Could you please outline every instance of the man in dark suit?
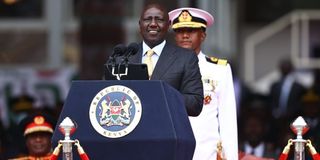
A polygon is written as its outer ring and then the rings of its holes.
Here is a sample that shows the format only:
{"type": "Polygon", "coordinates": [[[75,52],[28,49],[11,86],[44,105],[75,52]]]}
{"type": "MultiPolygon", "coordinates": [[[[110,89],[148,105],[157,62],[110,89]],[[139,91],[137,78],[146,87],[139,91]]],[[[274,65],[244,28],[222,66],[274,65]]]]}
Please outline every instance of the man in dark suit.
{"type": "Polygon", "coordinates": [[[298,83],[295,78],[294,66],[292,65],[291,61],[287,59],[284,59],[279,62],[279,70],[281,74],[281,79],[275,82],[271,85],[270,94],[269,96],[272,108],[272,110],[274,118],[278,119],[285,118],[293,119],[296,115],[298,112],[301,105],[300,101],[302,97],[306,90],[305,87],[298,83]]]}
{"type": "Polygon", "coordinates": [[[201,76],[198,65],[198,59],[196,55],[193,51],[181,48],[169,43],[164,39],[169,29],[170,23],[166,9],[162,6],[158,4],[147,4],[144,8],[139,21],[140,33],[144,41],[139,44],[139,48],[138,53],[129,58],[129,61],[135,63],[144,63],[148,64],[150,80],[163,80],[179,91],[183,95],[187,112],[189,116],[198,116],[202,110],[203,98],[203,88],[201,78],[201,76]],[[148,57],[147,51],[152,50],[153,53],[148,57]]]}

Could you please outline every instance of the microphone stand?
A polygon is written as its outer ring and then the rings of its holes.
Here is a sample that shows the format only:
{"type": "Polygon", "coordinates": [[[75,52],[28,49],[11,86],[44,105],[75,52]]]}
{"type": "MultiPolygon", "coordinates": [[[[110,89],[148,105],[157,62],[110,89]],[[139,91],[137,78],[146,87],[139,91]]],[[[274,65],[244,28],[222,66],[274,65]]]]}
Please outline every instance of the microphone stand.
{"type": "MultiPolygon", "coordinates": [[[[109,65],[113,66],[112,67],[111,71],[112,75],[116,77],[119,81],[120,80],[120,76],[119,75],[115,73],[116,59],[116,57],[123,55],[123,53],[127,52],[126,51],[126,47],[122,44],[118,44],[118,45],[114,47],[113,52],[113,53],[109,58],[107,62],[107,68],[110,73],[109,65]]],[[[120,72],[120,70],[117,71],[120,72]]]]}
{"type": "MultiPolygon", "coordinates": [[[[122,60],[122,61],[118,66],[118,72],[117,79],[120,80],[121,80],[121,77],[128,74],[128,67],[129,69],[128,65],[129,67],[128,60],[129,62],[129,57],[135,54],[136,54],[136,53],[138,49],[138,44],[136,43],[131,43],[128,47],[126,51],[128,51],[125,53],[127,53],[122,60]],[[124,73],[122,73],[120,72],[121,66],[124,63],[125,68],[124,73]]],[[[111,73],[114,74],[114,73],[115,72],[111,73]]]]}
{"type": "MultiPolygon", "coordinates": [[[[116,75],[118,80],[121,80],[121,76],[127,75],[128,73],[128,58],[129,56],[128,55],[124,57],[121,63],[119,63],[118,68],[118,74],[116,75]],[[124,73],[120,73],[121,66],[124,62],[125,66],[125,70],[124,73]]],[[[112,75],[114,75],[114,72],[112,72],[112,75]]]]}

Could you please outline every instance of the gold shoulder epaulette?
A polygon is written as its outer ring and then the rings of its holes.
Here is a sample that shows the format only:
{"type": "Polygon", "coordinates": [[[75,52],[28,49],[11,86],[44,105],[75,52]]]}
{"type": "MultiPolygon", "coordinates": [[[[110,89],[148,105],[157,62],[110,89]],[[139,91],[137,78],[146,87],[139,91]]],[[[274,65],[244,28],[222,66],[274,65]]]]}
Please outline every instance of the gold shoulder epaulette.
{"type": "Polygon", "coordinates": [[[208,62],[220,65],[227,65],[227,63],[228,63],[226,59],[221,59],[214,57],[206,57],[206,59],[208,62]]]}

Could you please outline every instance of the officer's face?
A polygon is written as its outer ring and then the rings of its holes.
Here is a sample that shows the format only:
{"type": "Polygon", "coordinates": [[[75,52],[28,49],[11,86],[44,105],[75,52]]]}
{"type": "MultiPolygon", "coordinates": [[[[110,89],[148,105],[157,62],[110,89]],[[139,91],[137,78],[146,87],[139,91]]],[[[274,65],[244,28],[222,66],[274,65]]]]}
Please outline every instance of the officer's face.
{"type": "Polygon", "coordinates": [[[159,44],[163,41],[168,30],[170,24],[168,19],[168,15],[166,11],[159,6],[157,5],[151,5],[146,8],[142,14],[139,21],[140,31],[140,33],[142,36],[147,45],[151,48],[159,44]]]}
{"type": "Polygon", "coordinates": [[[26,136],[26,145],[28,149],[30,155],[33,156],[44,156],[48,154],[50,152],[51,148],[51,135],[53,134],[46,132],[34,132],[36,133],[32,133],[26,136]]]}
{"type": "Polygon", "coordinates": [[[197,54],[199,53],[201,49],[201,45],[204,40],[206,36],[206,33],[200,28],[180,28],[174,30],[175,32],[175,40],[177,45],[181,47],[190,49],[194,50],[197,54]]]}

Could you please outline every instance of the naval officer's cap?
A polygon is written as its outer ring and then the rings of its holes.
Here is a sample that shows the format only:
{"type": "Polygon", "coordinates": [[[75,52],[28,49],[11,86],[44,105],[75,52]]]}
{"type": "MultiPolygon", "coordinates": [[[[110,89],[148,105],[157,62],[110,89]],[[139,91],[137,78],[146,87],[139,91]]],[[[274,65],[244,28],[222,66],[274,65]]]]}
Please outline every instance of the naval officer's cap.
{"type": "Polygon", "coordinates": [[[205,29],[210,26],[214,23],[214,19],[212,15],[209,13],[203,10],[195,8],[178,8],[180,9],[176,9],[169,12],[169,19],[171,20],[172,24],[172,29],[185,28],[201,28],[205,29]]]}

